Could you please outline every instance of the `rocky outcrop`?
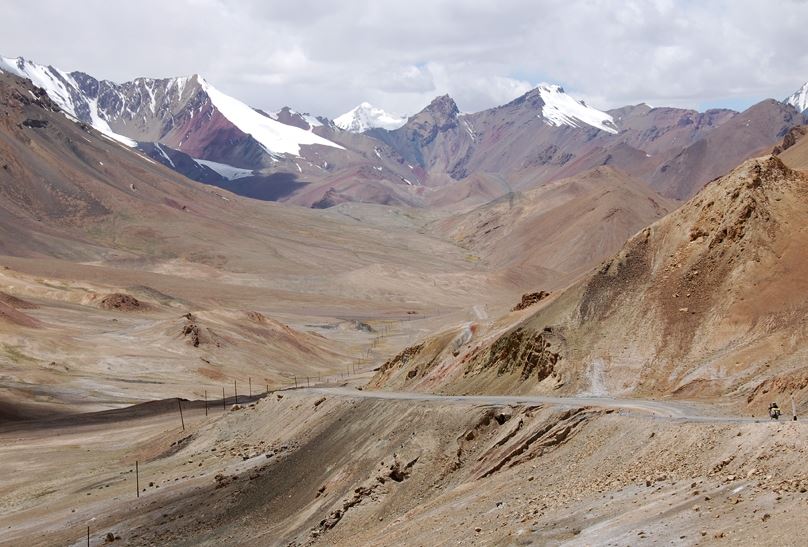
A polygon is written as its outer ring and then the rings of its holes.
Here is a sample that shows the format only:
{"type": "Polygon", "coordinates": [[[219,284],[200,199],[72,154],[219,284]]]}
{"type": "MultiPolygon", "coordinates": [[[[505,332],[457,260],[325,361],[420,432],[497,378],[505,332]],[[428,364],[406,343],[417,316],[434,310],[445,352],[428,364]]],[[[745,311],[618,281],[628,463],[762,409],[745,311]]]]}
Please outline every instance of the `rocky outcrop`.
{"type": "Polygon", "coordinates": [[[326,191],[320,199],[312,204],[310,208],[317,209],[326,209],[334,206],[340,203],[341,199],[338,193],[335,188],[331,187],[326,191]]]}
{"type": "Polygon", "coordinates": [[[28,118],[30,119],[26,119],[21,123],[24,127],[37,129],[44,128],[48,127],[48,120],[34,119],[28,118]]]}
{"type": "Polygon", "coordinates": [[[424,344],[420,344],[408,347],[407,347],[398,354],[384,363],[378,371],[383,374],[393,369],[405,367],[412,360],[421,353],[424,348],[424,344]]]}
{"type": "Polygon", "coordinates": [[[126,311],[142,311],[148,309],[148,305],[140,301],[136,298],[130,295],[121,293],[114,293],[104,297],[100,303],[100,307],[107,310],[126,311]]]}
{"type": "Polygon", "coordinates": [[[187,338],[189,343],[194,347],[199,347],[201,340],[201,330],[196,321],[196,317],[189,313],[184,316],[186,322],[182,329],[181,333],[183,337],[187,338]]]}
{"type": "Polygon", "coordinates": [[[420,456],[421,453],[407,457],[396,453],[392,455],[392,460],[389,464],[382,461],[372,477],[354,489],[353,494],[343,500],[339,508],[335,509],[324,519],[320,522],[318,527],[312,531],[312,536],[317,537],[326,531],[335,527],[349,510],[367,501],[379,502],[389,489],[386,485],[390,481],[397,483],[404,482],[411,474],[420,456]]]}
{"type": "Polygon", "coordinates": [[[511,311],[518,311],[526,309],[531,306],[547,298],[551,293],[543,291],[534,292],[523,294],[521,300],[511,311]]]}
{"type": "Polygon", "coordinates": [[[534,377],[540,382],[551,376],[555,371],[555,366],[561,358],[560,352],[553,351],[549,336],[553,330],[549,329],[543,332],[535,332],[524,327],[520,327],[499,338],[490,346],[479,350],[471,356],[465,370],[465,374],[478,374],[491,369],[496,371],[497,376],[514,373],[518,373],[521,380],[527,380],[534,377]]]}
{"type": "Polygon", "coordinates": [[[772,155],[778,155],[795,145],[798,141],[808,133],[808,127],[804,126],[797,126],[791,128],[785,135],[782,142],[772,149],[772,155]]]}

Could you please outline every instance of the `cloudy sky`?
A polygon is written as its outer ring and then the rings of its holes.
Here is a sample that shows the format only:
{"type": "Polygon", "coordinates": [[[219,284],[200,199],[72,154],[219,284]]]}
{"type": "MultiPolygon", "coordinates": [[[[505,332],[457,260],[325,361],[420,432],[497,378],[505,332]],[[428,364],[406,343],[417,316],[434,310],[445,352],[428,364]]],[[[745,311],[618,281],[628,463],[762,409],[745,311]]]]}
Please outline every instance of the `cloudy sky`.
{"type": "Polygon", "coordinates": [[[119,81],[141,76],[161,77],[200,73],[218,88],[257,107],[273,110],[288,104],[296,109],[333,117],[366,100],[398,114],[412,114],[438,95],[449,92],[463,111],[476,111],[508,101],[541,82],[560,83],[569,92],[601,109],[635,103],[703,108],[725,106],[740,109],[766,97],[784,98],[808,79],[808,0],[338,0],[142,0],[135,2],[40,0],[33,2],[4,2],[0,53],[119,81]]]}

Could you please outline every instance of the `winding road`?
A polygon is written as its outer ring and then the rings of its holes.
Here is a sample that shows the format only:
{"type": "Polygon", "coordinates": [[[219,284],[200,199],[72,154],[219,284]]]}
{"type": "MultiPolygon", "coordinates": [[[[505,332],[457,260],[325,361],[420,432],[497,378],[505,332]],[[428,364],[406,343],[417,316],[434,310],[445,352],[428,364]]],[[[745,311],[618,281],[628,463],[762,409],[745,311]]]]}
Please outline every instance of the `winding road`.
{"type": "Polygon", "coordinates": [[[599,396],[557,397],[529,395],[443,395],[417,392],[377,391],[360,390],[352,387],[313,387],[294,390],[298,393],[353,398],[404,401],[416,401],[487,406],[507,406],[550,405],[562,407],[600,407],[644,415],[660,420],[720,423],[751,423],[769,421],[768,418],[759,418],[721,415],[716,408],[691,402],[635,399],[623,399],[599,396]]]}

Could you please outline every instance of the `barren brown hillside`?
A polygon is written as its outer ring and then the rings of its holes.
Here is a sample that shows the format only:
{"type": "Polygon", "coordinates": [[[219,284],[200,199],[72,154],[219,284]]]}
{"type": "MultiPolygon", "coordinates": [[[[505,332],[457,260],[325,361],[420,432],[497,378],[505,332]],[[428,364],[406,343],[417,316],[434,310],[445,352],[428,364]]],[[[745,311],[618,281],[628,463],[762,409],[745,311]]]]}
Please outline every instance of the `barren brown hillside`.
{"type": "Polygon", "coordinates": [[[384,367],[378,383],[413,387],[430,385],[453,391],[500,391],[613,394],[642,396],[719,397],[759,410],[772,398],[786,399],[794,392],[799,405],[805,405],[808,394],[805,340],[808,267],[804,252],[808,239],[804,227],[808,222],[808,177],[772,156],[750,160],[710,185],[678,210],[632,237],[618,254],[568,290],[553,296],[523,321],[519,315],[499,322],[499,329],[477,339],[468,338],[448,352],[445,345],[428,346],[384,367]]]}
{"type": "Polygon", "coordinates": [[[624,241],[638,230],[675,209],[678,204],[655,193],[646,184],[610,167],[600,167],[579,175],[544,185],[531,191],[509,194],[466,213],[441,220],[434,225],[433,230],[448,233],[452,240],[485,258],[493,268],[520,280],[522,284],[544,285],[553,289],[569,282],[588,269],[588,265],[600,260],[620,247],[624,241]]]}

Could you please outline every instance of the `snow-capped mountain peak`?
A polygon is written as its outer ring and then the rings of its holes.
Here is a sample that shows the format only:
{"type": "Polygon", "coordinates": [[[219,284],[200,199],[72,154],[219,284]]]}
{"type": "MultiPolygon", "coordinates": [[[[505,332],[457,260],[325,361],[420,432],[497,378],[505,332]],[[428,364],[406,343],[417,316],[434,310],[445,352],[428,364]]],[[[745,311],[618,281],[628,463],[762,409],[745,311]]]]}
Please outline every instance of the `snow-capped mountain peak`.
{"type": "Polygon", "coordinates": [[[334,124],[338,127],[347,131],[359,133],[374,128],[380,128],[390,130],[396,129],[404,125],[408,121],[406,117],[397,116],[386,112],[380,108],[375,107],[368,102],[364,102],[353,109],[338,117],[334,120],[334,124]]]}
{"type": "Polygon", "coordinates": [[[45,90],[50,98],[67,114],[75,119],[85,121],[106,136],[133,148],[137,144],[134,140],[114,132],[106,121],[98,113],[97,97],[93,99],[86,97],[81,93],[79,84],[74,78],[74,74],[67,73],[51,66],[38,65],[21,57],[15,58],[8,58],[0,56],[0,72],[6,72],[29,80],[35,85],[45,90]]]}
{"type": "Polygon", "coordinates": [[[549,125],[562,126],[581,127],[585,124],[612,134],[618,133],[618,129],[612,117],[608,114],[587,105],[583,101],[579,101],[567,94],[561,86],[543,83],[538,86],[535,91],[539,94],[544,104],[540,115],[549,125]]]}
{"type": "MultiPolygon", "coordinates": [[[[101,81],[81,72],[69,73],[50,66],[42,66],[22,58],[15,59],[0,57],[0,70],[29,80],[35,85],[42,88],[69,116],[89,124],[105,135],[129,146],[136,146],[138,142],[167,142],[178,149],[186,150],[191,153],[199,152],[211,143],[202,142],[207,138],[198,136],[205,132],[206,123],[213,119],[216,110],[227,122],[244,134],[250,135],[269,155],[289,154],[300,155],[300,146],[315,144],[343,149],[343,147],[310,131],[287,125],[266,116],[244,103],[218,90],[199,75],[164,79],[139,78],[120,84],[101,79],[101,81]]],[[[213,131],[221,131],[221,126],[211,127],[213,131]]],[[[214,126],[220,121],[207,124],[214,126]]]]}
{"type": "Polygon", "coordinates": [[[784,102],[793,106],[799,111],[802,112],[808,110],[808,83],[806,83],[798,90],[790,96],[786,98],[784,102]]]}

